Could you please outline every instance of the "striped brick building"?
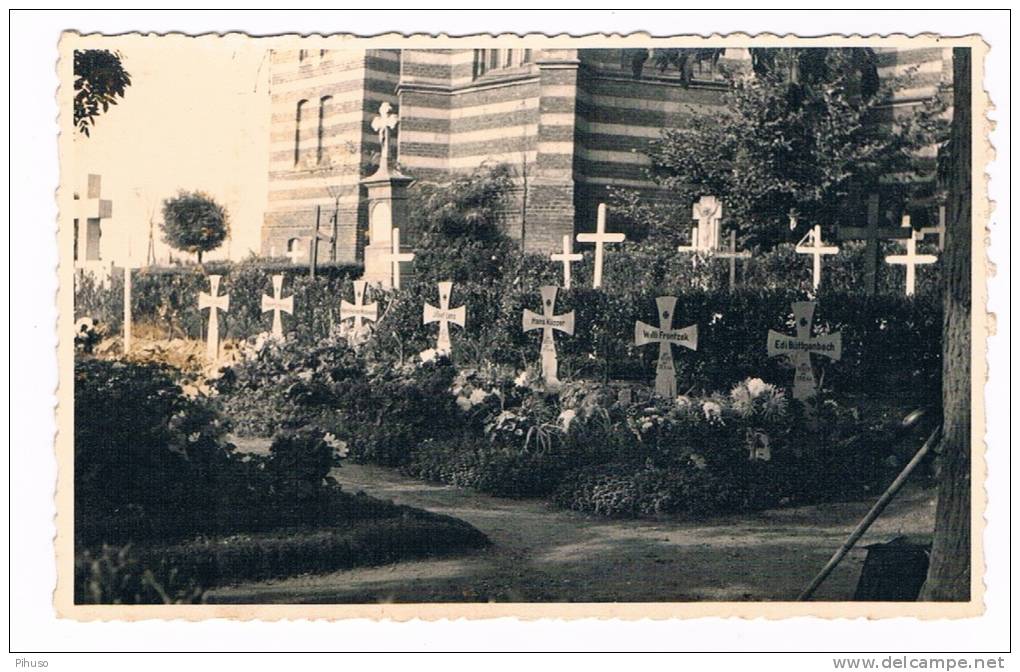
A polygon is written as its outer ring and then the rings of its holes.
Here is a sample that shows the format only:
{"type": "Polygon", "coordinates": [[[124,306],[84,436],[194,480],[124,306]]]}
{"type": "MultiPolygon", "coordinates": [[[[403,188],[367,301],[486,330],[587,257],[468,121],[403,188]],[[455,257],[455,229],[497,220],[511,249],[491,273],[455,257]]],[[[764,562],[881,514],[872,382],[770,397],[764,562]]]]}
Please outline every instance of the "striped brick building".
{"type": "MultiPolygon", "coordinates": [[[[272,53],[272,111],[269,198],[262,236],[262,254],[305,259],[318,208],[321,234],[336,234],[335,250],[322,244],[319,259],[359,260],[367,240],[365,189],[358,182],[378,165],[379,141],[369,125],[383,101],[394,106],[401,119],[395,134],[395,159],[404,173],[417,179],[440,179],[454,173],[469,172],[486,163],[508,163],[516,175],[517,191],[505,214],[506,231],[534,252],[558,249],[563,234],[594,228],[596,207],[610,186],[638,188],[650,198],[662,196],[645,175],[647,145],[663,128],[696,125],[700,116],[718,113],[726,87],[720,72],[725,68],[749,66],[745,49],[726,49],[719,60],[696,63],[691,82],[684,84],[676,71],[661,72],[650,65],[635,77],[634,49],[519,49],[403,50],[297,50],[272,53]]],[[[904,91],[893,106],[914,104],[924,95],[920,88],[936,86],[951,72],[947,50],[880,51],[880,73],[893,74],[916,67],[923,80],[917,91],[904,91]]]]}

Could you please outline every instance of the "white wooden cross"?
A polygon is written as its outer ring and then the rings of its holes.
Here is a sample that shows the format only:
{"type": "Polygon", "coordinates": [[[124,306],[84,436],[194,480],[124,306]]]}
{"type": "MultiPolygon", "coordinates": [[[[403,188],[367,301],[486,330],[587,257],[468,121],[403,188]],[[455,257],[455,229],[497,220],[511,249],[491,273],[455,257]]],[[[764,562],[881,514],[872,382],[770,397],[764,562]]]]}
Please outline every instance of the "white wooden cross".
{"type": "Polygon", "coordinates": [[[698,235],[692,236],[692,244],[696,250],[717,250],[720,246],[720,225],[723,214],[722,204],[715,196],[707,195],[701,197],[698,202],[693,205],[692,212],[692,218],[698,221],[698,225],[694,232],[698,235]]]}
{"type": "MultiPolygon", "coordinates": [[[[922,254],[917,254],[916,246],[917,238],[912,235],[904,241],[907,253],[903,255],[889,255],[884,258],[888,264],[905,265],[906,271],[905,292],[907,296],[913,296],[915,292],[916,278],[916,265],[934,264],[938,259],[936,255],[922,254]]],[[[902,227],[911,228],[910,215],[904,215],[902,227]]]]}
{"type": "Polygon", "coordinates": [[[85,186],[75,196],[74,206],[78,229],[78,248],[75,252],[80,262],[100,260],[101,256],[100,244],[102,231],[102,220],[112,218],[112,200],[101,198],[101,190],[102,180],[100,175],[94,174],[88,174],[85,186]]]}
{"type": "Polygon", "coordinates": [[[439,322],[439,330],[436,348],[437,352],[449,354],[452,349],[449,331],[449,323],[456,324],[463,328],[465,326],[466,308],[462,306],[452,309],[449,306],[453,283],[449,281],[438,282],[440,300],[438,308],[426,303],[423,310],[423,324],[428,324],[434,322],[439,322]]]}
{"type": "Polygon", "coordinates": [[[555,262],[562,262],[563,266],[564,289],[571,289],[571,264],[576,261],[583,260],[583,254],[572,252],[572,240],[570,234],[564,234],[561,253],[554,253],[550,255],[551,260],[555,262]]]}
{"type": "Polygon", "coordinates": [[[822,256],[837,254],[840,248],[836,246],[825,246],[822,241],[821,229],[820,225],[815,225],[813,229],[809,230],[801,240],[795,247],[796,253],[813,255],[813,289],[817,290],[820,285],[822,270],[822,256]]]}
{"type": "Polygon", "coordinates": [[[276,340],[280,341],[284,340],[281,311],[289,314],[293,314],[293,295],[283,299],[282,295],[283,275],[278,274],[272,276],[273,290],[273,296],[263,295],[262,298],[261,308],[263,313],[273,311],[272,337],[276,340]]]}
{"type": "Polygon", "coordinates": [[[595,259],[593,283],[594,288],[601,288],[602,280],[604,245],[608,243],[620,243],[625,241],[626,237],[624,233],[609,233],[605,232],[606,220],[606,205],[600,202],[597,213],[597,229],[595,233],[583,233],[576,236],[577,242],[595,243],[595,259]]]}
{"type": "Polygon", "coordinates": [[[919,241],[923,241],[926,236],[932,234],[937,234],[938,238],[938,248],[940,252],[944,249],[946,210],[945,206],[939,206],[938,219],[938,225],[931,227],[921,227],[914,235],[919,241]]]}
{"type": "Polygon", "coordinates": [[[199,293],[199,310],[210,309],[207,333],[207,356],[210,361],[215,361],[218,357],[219,339],[218,310],[229,311],[229,294],[218,295],[221,276],[217,275],[209,275],[210,293],[199,293]]]}
{"type": "Polygon", "coordinates": [[[526,308],[523,313],[523,331],[542,329],[541,357],[543,377],[547,384],[553,385],[558,383],[557,369],[558,365],[555,345],[554,330],[558,330],[573,336],[574,330],[574,311],[561,315],[555,315],[554,310],[557,288],[553,286],[542,286],[540,290],[542,298],[542,314],[537,314],[526,308]]]}
{"type": "Polygon", "coordinates": [[[352,338],[362,327],[363,320],[368,320],[374,322],[378,320],[378,307],[377,303],[365,304],[364,299],[367,281],[363,280],[354,280],[353,284],[354,294],[354,304],[349,303],[345,300],[341,300],[340,317],[341,321],[353,318],[353,325],[352,338]]]}
{"type": "Polygon", "coordinates": [[[729,237],[729,243],[728,250],[716,252],[715,256],[720,258],[729,259],[729,289],[731,292],[735,289],[736,283],[736,259],[748,259],[753,255],[748,251],[736,251],[736,231],[731,229],[729,237]]]}
{"type": "Polygon", "coordinates": [[[656,299],[659,316],[658,328],[638,320],[635,325],[635,345],[640,346],[652,343],[659,343],[659,351],[656,370],[655,393],[661,397],[675,400],[677,393],[676,376],[672,352],[672,344],[681,345],[692,350],[697,350],[697,324],[679,329],[672,329],[676,297],[664,296],[656,299]]]}
{"type": "Polygon", "coordinates": [[[804,402],[816,395],[817,387],[811,362],[811,354],[818,354],[836,362],[841,358],[842,336],[839,332],[813,338],[811,337],[813,314],[816,306],[815,302],[793,302],[792,310],[796,326],[796,336],[790,336],[770,329],[768,333],[767,351],[769,357],[786,356],[793,363],[795,370],[793,397],[804,402]]]}
{"type": "Polygon", "coordinates": [[[392,285],[394,289],[401,289],[401,283],[400,262],[410,262],[414,260],[415,254],[410,252],[404,253],[400,253],[400,230],[396,227],[392,229],[392,252],[387,256],[392,265],[392,285]]]}
{"type": "Polygon", "coordinates": [[[372,119],[371,126],[374,131],[378,134],[381,146],[380,155],[380,166],[378,172],[385,173],[389,171],[389,145],[390,135],[392,131],[396,126],[399,120],[398,116],[392,113],[392,105],[388,102],[384,102],[380,105],[378,115],[372,119]]]}

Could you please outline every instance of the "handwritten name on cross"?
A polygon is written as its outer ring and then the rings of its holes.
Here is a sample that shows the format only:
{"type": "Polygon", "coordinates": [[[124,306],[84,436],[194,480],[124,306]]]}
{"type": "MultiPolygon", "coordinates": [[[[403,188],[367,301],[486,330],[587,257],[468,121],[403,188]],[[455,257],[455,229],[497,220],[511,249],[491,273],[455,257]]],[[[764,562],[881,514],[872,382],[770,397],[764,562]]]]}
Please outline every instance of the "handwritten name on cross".
{"type": "Polygon", "coordinates": [[[283,275],[272,275],[273,291],[273,296],[265,295],[262,296],[261,308],[263,313],[273,311],[273,319],[271,335],[275,340],[282,341],[284,337],[283,333],[281,312],[285,312],[289,314],[293,314],[293,295],[283,299],[282,295],[283,275]]]}
{"type": "Polygon", "coordinates": [[[221,277],[220,275],[209,275],[210,293],[199,293],[199,310],[210,309],[207,331],[207,358],[211,361],[215,361],[219,354],[219,339],[218,310],[229,312],[229,294],[218,295],[221,277]]]}
{"type": "Polygon", "coordinates": [[[354,304],[350,303],[345,300],[341,300],[340,317],[341,321],[353,318],[353,329],[351,333],[352,341],[354,334],[360,331],[364,320],[375,322],[378,318],[378,303],[365,304],[364,299],[367,281],[363,280],[353,280],[354,304]]]}
{"type": "Polygon", "coordinates": [[[380,105],[378,115],[372,119],[371,124],[372,129],[378,134],[381,146],[380,153],[380,166],[378,172],[386,174],[389,170],[390,155],[389,151],[390,137],[392,131],[397,125],[399,120],[398,116],[392,113],[392,105],[388,102],[384,102],[380,105]]]}
{"type": "Polygon", "coordinates": [[[410,252],[404,253],[400,253],[400,229],[396,227],[392,229],[392,252],[386,257],[392,263],[392,285],[394,289],[401,289],[401,277],[400,262],[410,262],[414,260],[415,254],[410,252]]]}
{"type": "Polygon", "coordinates": [[[873,295],[877,288],[877,275],[880,241],[885,240],[901,240],[912,236],[911,232],[896,228],[879,226],[879,195],[873,194],[869,196],[867,208],[867,225],[863,227],[840,227],[837,231],[837,237],[839,241],[862,240],[866,241],[864,258],[865,264],[865,288],[868,295],[873,295]]]}
{"type": "Polygon", "coordinates": [[[440,299],[438,308],[426,303],[423,310],[423,324],[439,322],[439,330],[436,348],[437,352],[450,354],[452,348],[448,324],[453,323],[463,328],[465,326],[466,308],[462,306],[452,309],[449,306],[453,283],[449,281],[438,282],[439,295],[440,299]]]}
{"type": "Polygon", "coordinates": [[[676,375],[672,352],[672,345],[681,345],[692,350],[697,350],[697,324],[680,329],[672,329],[672,323],[677,297],[664,296],[656,299],[659,316],[659,326],[655,327],[638,320],[635,325],[635,345],[640,346],[652,343],[659,343],[659,351],[656,370],[655,393],[664,398],[673,399],[677,396],[676,375]]]}
{"type": "Polygon", "coordinates": [[[795,321],[796,335],[792,337],[769,329],[768,336],[767,351],[769,357],[786,356],[795,367],[793,398],[803,401],[813,398],[817,391],[817,386],[811,362],[811,354],[821,355],[835,361],[841,359],[842,336],[838,332],[813,338],[811,337],[813,317],[816,304],[812,302],[794,302],[791,307],[795,321]]]}
{"type": "Polygon", "coordinates": [[[736,259],[748,259],[752,256],[750,252],[746,251],[737,252],[736,247],[736,231],[730,231],[728,249],[725,251],[716,252],[714,256],[729,260],[729,291],[734,291],[736,284],[736,259]]]}
{"type": "Polygon", "coordinates": [[[571,265],[572,263],[583,259],[583,255],[572,251],[572,237],[568,234],[563,236],[562,249],[562,253],[554,253],[550,255],[551,260],[555,262],[562,262],[563,266],[564,289],[571,289],[571,265]]]}
{"type": "Polygon", "coordinates": [[[919,241],[923,241],[928,235],[936,234],[938,237],[938,248],[940,252],[944,250],[945,234],[946,228],[945,224],[946,214],[946,210],[945,206],[939,206],[938,217],[938,225],[931,227],[923,227],[916,231],[914,235],[919,241]]]}
{"type": "MultiPolygon", "coordinates": [[[[916,278],[916,266],[933,264],[938,260],[937,256],[928,254],[917,254],[916,246],[917,238],[912,235],[905,240],[906,254],[902,255],[889,255],[885,257],[886,263],[893,265],[906,265],[905,292],[907,296],[913,296],[915,292],[916,278]]],[[[904,215],[902,227],[908,231],[912,232],[912,228],[909,215],[904,215]]]]}
{"type": "Polygon", "coordinates": [[[825,246],[822,241],[821,229],[820,225],[815,225],[801,240],[795,247],[795,252],[801,254],[808,254],[813,255],[813,289],[817,290],[820,285],[822,272],[822,255],[833,255],[839,253],[839,247],[835,246],[825,246]]]}
{"type": "Polygon", "coordinates": [[[554,311],[557,288],[553,286],[542,286],[540,290],[543,307],[541,316],[525,308],[523,314],[523,332],[542,328],[541,358],[543,377],[548,384],[558,384],[557,370],[558,366],[554,336],[554,330],[558,330],[572,336],[574,332],[574,311],[561,315],[555,315],[554,311]]]}
{"type": "Polygon", "coordinates": [[[609,233],[605,232],[606,222],[606,205],[600,202],[597,213],[597,228],[595,233],[583,233],[576,236],[577,242],[595,243],[595,261],[593,283],[594,288],[601,288],[603,265],[604,245],[611,243],[623,243],[627,237],[622,233],[609,233]]]}

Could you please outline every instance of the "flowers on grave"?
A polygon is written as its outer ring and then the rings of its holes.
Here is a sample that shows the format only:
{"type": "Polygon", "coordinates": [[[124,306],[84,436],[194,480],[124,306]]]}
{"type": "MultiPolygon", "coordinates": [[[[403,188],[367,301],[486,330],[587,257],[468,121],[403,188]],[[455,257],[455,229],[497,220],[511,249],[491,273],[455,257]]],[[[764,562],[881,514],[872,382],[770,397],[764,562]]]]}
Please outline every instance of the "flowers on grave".
{"type": "Polygon", "coordinates": [[[785,396],[781,389],[758,378],[748,378],[733,387],[729,396],[729,400],[735,413],[744,417],[759,415],[768,418],[785,413],[787,404],[785,396]]]}
{"type": "Polygon", "coordinates": [[[420,352],[419,353],[419,358],[422,364],[425,364],[433,362],[436,360],[439,354],[437,350],[433,348],[429,348],[420,352]]]}
{"type": "Polygon", "coordinates": [[[712,422],[722,422],[722,407],[718,402],[711,400],[707,400],[702,403],[702,411],[707,421],[712,422]]]}
{"type": "Polygon", "coordinates": [[[75,322],[74,329],[74,339],[75,349],[82,352],[90,353],[106,334],[105,326],[98,323],[90,317],[82,317],[75,322]]]}

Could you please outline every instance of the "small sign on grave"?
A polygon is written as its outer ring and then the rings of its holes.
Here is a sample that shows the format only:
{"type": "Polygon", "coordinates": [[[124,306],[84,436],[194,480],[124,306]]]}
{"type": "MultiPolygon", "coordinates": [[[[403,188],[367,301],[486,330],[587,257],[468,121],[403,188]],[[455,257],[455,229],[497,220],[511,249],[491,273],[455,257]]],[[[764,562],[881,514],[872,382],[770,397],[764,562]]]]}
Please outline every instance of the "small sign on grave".
{"type": "Polygon", "coordinates": [[[557,373],[558,365],[554,335],[554,329],[573,336],[574,331],[574,311],[561,315],[555,315],[555,301],[558,287],[552,286],[542,286],[540,290],[542,301],[542,314],[537,314],[526,308],[523,313],[523,332],[538,329],[542,329],[541,357],[543,377],[547,384],[554,385],[559,382],[557,373]]]}
{"type": "Polygon", "coordinates": [[[219,295],[219,288],[221,279],[221,275],[209,275],[210,293],[199,293],[199,310],[210,309],[207,332],[207,358],[211,361],[217,361],[219,354],[219,339],[218,310],[229,312],[229,294],[219,295]]]}
{"type": "Polygon", "coordinates": [[[595,249],[593,287],[598,289],[602,285],[604,245],[614,243],[623,243],[627,237],[622,233],[606,233],[606,205],[600,202],[597,213],[597,228],[595,233],[585,233],[577,234],[577,242],[594,243],[595,249]]]}
{"type": "Polygon", "coordinates": [[[679,345],[697,351],[697,324],[674,330],[672,325],[677,297],[665,296],[656,298],[660,325],[656,327],[637,320],[635,327],[635,345],[640,346],[652,343],[659,343],[659,350],[656,368],[655,392],[658,396],[669,399],[675,399],[677,395],[677,386],[675,369],[672,352],[672,345],[679,345]]]}
{"type": "Polygon", "coordinates": [[[450,354],[452,349],[449,330],[449,324],[455,324],[463,328],[466,320],[466,306],[461,306],[452,309],[449,307],[452,291],[453,283],[449,281],[438,282],[440,302],[439,308],[426,303],[423,310],[423,324],[439,322],[439,330],[436,349],[438,353],[450,354]]]}
{"type": "Polygon", "coordinates": [[[353,328],[349,334],[348,340],[353,344],[361,331],[364,319],[375,323],[378,318],[378,303],[364,304],[367,281],[363,280],[353,280],[354,304],[350,303],[345,300],[341,300],[340,317],[341,321],[353,319],[353,328]]]}
{"type": "Polygon", "coordinates": [[[293,314],[293,296],[282,298],[283,275],[278,274],[272,276],[273,290],[273,296],[263,295],[262,298],[261,308],[263,313],[273,311],[273,319],[271,335],[273,339],[280,341],[284,340],[281,311],[289,314],[293,314]]]}
{"type": "Polygon", "coordinates": [[[811,361],[811,354],[819,355],[837,362],[841,357],[842,340],[839,332],[812,338],[812,324],[816,302],[793,302],[792,309],[797,333],[793,336],[770,330],[768,334],[767,351],[769,357],[783,356],[788,358],[794,366],[795,370],[793,397],[801,401],[809,400],[817,395],[817,385],[811,361]]]}

